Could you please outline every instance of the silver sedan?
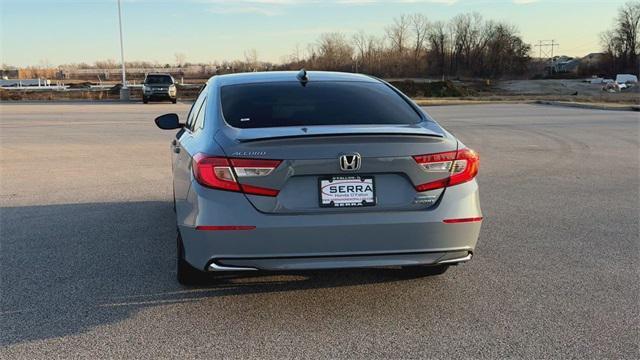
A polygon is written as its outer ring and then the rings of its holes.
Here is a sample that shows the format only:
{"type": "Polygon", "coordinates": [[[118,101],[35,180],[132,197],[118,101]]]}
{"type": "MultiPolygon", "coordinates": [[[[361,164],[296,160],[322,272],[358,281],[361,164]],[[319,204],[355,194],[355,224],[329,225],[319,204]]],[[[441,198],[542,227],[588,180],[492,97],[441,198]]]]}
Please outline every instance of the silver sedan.
{"type": "Polygon", "coordinates": [[[381,80],[366,75],[325,72],[269,72],[213,76],[200,93],[183,124],[174,113],[156,118],[158,128],[179,130],[171,145],[175,207],[178,227],[177,244],[177,279],[184,284],[196,283],[207,273],[230,271],[285,270],[402,266],[420,267],[426,275],[443,274],[449,266],[470,260],[478,238],[482,219],[476,179],[479,163],[478,155],[445,130],[398,90],[381,80]]]}

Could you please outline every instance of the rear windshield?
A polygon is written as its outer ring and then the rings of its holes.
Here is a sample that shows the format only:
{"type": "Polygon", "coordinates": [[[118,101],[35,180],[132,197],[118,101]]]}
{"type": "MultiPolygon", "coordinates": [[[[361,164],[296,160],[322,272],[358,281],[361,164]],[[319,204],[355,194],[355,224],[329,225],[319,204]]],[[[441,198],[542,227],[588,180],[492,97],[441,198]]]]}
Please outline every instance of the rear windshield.
{"type": "Polygon", "coordinates": [[[383,83],[361,82],[310,82],[303,86],[298,82],[279,82],[246,84],[223,86],[221,90],[221,99],[223,115],[228,124],[234,127],[243,128],[320,125],[377,124],[414,124],[421,121],[421,117],[400,95],[383,83]]]}
{"type": "Polygon", "coordinates": [[[148,84],[172,84],[173,82],[171,76],[165,75],[148,75],[146,78],[145,83],[148,84]]]}

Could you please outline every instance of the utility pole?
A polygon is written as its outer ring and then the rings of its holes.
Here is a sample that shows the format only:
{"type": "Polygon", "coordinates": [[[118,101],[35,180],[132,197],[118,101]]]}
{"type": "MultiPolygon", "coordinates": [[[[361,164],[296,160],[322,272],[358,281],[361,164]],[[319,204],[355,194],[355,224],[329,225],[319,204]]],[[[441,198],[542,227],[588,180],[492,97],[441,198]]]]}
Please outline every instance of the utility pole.
{"type": "Polygon", "coordinates": [[[551,51],[551,58],[553,58],[554,54],[553,56],[554,51],[554,47],[557,46],[559,47],[559,44],[554,42],[556,41],[555,40],[551,40],[551,45],[550,43],[551,51]]]}
{"type": "Polygon", "coordinates": [[[555,47],[559,47],[559,44],[553,40],[539,40],[538,44],[534,45],[534,47],[538,47],[539,49],[539,58],[542,60],[543,56],[549,58],[553,58],[554,54],[554,49],[555,47]]]}
{"type": "Polygon", "coordinates": [[[121,4],[121,0],[117,0],[118,10],[119,32],[121,55],[122,82],[122,87],[120,91],[120,100],[129,100],[130,95],[126,80],[126,73],[124,53],[123,38],[122,25],[121,4]]]}
{"type": "Polygon", "coordinates": [[[554,49],[556,46],[559,47],[559,44],[553,40],[539,40],[538,44],[533,46],[539,48],[539,59],[548,58],[551,60],[548,66],[550,75],[555,71],[555,64],[553,63],[554,49]]]}

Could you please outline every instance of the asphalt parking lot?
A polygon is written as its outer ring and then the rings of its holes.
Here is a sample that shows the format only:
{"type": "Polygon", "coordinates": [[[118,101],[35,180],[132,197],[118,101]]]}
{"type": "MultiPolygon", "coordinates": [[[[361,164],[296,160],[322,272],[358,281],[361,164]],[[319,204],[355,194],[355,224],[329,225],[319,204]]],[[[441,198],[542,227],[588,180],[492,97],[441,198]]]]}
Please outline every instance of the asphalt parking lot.
{"type": "Polygon", "coordinates": [[[173,358],[177,357],[258,358],[522,358],[638,358],[640,346],[639,218],[640,196],[640,121],[638,113],[575,109],[529,105],[432,106],[428,112],[482,156],[479,178],[485,220],[474,260],[431,279],[393,269],[334,271],[236,277],[201,287],[181,287],[174,279],[175,224],[172,210],[169,142],[173,134],[156,129],[152,119],[165,112],[187,113],[187,104],[4,104],[0,105],[0,291],[0,358],[173,358]]]}

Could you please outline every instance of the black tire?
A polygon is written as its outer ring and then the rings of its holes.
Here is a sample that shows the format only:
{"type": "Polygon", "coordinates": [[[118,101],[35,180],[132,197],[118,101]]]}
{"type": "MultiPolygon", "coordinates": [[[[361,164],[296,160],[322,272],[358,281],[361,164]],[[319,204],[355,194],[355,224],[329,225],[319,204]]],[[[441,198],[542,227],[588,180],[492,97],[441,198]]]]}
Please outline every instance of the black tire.
{"type": "Polygon", "coordinates": [[[182,239],[180,234],[178,231],[177,240],[177,279],[180,284],[185,285],[196,285],[202,283],[206,278],[206,273],[197,269],[193,267],[184,260],[184,247],[182,243],[182,239]]]}
{"type": "Polygon", "coordinates": [[[421,266],[417,267],[413,270],[421,276],[435,276],[444,274],[448,269],[450,265],[432,265],[430,266],[421,266]]]}
{"type": "Polygon", "coordinates": [[[173,104],[176,104],[177,103],[177,99],[178,98],[174,99],[171,100],[173,104]]]}
{"type": "Polygon", "coordinates": [[[147,97],[143,97],[143,104],[148,104],[148,100],[149,101],[147,97]]]}
{"type": "Polygon", "coordinates": [[[176,213],[176,206],[175,193],[175,189],[173,189],[173,212],[176,213]]]}

